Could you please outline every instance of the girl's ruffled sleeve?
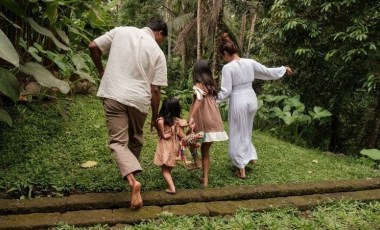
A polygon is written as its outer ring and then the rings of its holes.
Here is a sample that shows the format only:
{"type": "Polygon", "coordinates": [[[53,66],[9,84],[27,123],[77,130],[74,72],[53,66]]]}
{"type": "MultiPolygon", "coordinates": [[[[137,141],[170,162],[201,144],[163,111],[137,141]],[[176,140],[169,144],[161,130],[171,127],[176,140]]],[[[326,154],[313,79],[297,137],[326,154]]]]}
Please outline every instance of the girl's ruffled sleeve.
{"type": "Polygon", "coordinates": [[[201,89],[198,87],[194,85],[193,87],[194,93],[196,96],[196,97],[198,100],[202,100],[203,98],[206,94],[206,92],[205,92],[201,89]]]}

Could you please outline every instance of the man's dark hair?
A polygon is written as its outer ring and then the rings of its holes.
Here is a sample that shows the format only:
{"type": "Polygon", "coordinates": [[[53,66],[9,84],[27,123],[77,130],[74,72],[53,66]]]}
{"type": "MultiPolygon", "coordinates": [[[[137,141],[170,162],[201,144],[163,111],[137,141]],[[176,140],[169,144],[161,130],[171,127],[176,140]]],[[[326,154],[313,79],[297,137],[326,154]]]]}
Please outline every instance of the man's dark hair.
{"type": "Polygon", "coordinates": [[[156,31],[162,31],[163,35],[166,36],[168,35],[168,31],[166,23],[160,19],[155,17],[151,17],[147,24],[147,25],[151,30],[156,31]]]}

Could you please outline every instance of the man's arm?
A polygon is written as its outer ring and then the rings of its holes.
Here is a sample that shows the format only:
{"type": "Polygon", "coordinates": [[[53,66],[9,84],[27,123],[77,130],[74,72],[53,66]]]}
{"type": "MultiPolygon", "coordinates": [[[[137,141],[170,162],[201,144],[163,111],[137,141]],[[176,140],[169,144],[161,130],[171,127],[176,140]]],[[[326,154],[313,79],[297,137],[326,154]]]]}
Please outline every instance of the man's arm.
{"type": "Polygon", "coordinates": [[[101,79],[104,73],[104,69],[101,58],[102,54],[101,50],[99,48],[95,42],[93,40],[89,45],[88,47],[90,51],[90,55],[99,73],[101,79]]]}
{"type": "Polygon", "coordinates": [[[152,94],[151,101],[152,116],[151,125],[151,129],[154,127],[156,127],[156,121],[158,117],[158,112],[160,101],[160,86],[152,85],[151,86],[151,96],[152,94]]]}

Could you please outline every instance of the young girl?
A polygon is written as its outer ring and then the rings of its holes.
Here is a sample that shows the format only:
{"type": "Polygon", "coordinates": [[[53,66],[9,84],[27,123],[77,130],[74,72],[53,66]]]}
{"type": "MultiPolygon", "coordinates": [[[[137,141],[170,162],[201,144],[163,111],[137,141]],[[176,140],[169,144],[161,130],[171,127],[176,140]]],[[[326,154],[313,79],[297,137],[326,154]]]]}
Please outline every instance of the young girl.
{"type": "Polygon", "coordinates": [[[214,141],[224,141],[229,139],[225,131],[219,110],[216,103],[217,90],[216,89],[216,84],[212,76],[212,73],[206,60],[200,60],[195,63],[193,71],[193,87],[194,91],[193,100],[189,115],[189,125],[193,132],[197,133],[201,131],[205,132],[205,141],[200,145],[202,161],[200,161],[197,154],[193,154],[195,165],[194,163],[194,168],[203,168],[203,174],[201,180],[202,184],[204,187],[208,186],[209,169],[210,165],[209,151],[211,146],[214,141]]]}
{"type": "Polygon", "coordinates": [[[176,162],[177,158],[180,148],[180,143],[181,139],[185,137],[184,130],[184,126],[188,126],[186,120],[180,118],[181,111],[181,107],[178,99],[172,97],[164,100],[161,107],[157,121],[157,125],[159,138],[158,138],[156,150],[154,160],[154,164],[161,166],[162,174],[166,182],[168,187],[165,191],[170,194],[176,194],[176,189],[172,177],[171,173],[172,169],[176,166],[176,162]]]}

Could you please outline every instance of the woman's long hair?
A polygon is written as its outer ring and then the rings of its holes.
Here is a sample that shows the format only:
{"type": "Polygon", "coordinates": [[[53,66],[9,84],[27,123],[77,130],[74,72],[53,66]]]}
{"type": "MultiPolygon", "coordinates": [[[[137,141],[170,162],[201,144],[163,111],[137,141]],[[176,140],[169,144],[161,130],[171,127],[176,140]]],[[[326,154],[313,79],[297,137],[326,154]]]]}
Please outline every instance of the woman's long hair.
{"type": "Polygon", "coordinates": [[[161,108],[159,112],[159,117],[163,117],[164,119],[164,124],[167,125],[172,126],[174,123],[174,119],[177,118],[175,117],[180,118],[181,112],[181,107],[178,99],[173,97],[171,97],[164,99],[164,101],[162,103],[161,108]]]}
{"type": "Polygon", "coordinates": [[[193,72],[193,83],[202,83],[207,89],[209,94],[216,96],[217,94],[216,83],[212,76],[212,74],[211,70],[207,61],[202,59],[197,61],[194,65],[193,72]]]}

